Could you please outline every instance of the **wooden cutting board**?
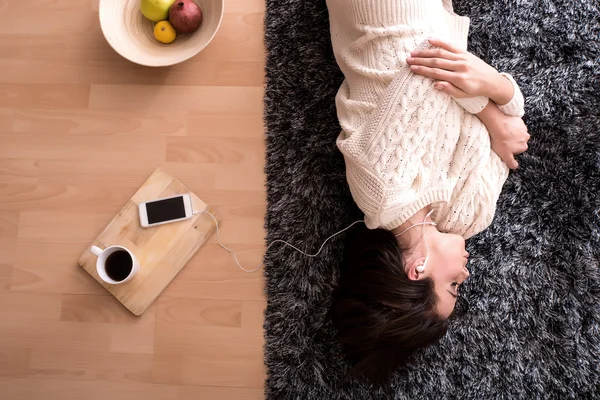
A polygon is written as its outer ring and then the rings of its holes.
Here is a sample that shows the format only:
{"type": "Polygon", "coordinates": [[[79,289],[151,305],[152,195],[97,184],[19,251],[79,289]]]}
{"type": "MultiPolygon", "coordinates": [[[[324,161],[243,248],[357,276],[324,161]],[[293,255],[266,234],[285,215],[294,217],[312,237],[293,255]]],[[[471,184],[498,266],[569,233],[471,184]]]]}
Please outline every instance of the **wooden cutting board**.
{"type": "Polygon", "coordinates": [[[134,195],[104,230],[88,247],[79,259],[79,265],[103,286],[132,313],[139,316],[146,310],[203,244],[210,238],[216,229],[214,221],[209,215],[203,213],[195,215],[188,220],[147,228],[141,228],[138,213],[138,205],[143,202],[186,193],[191,194],[194,211],[206,210],[212,213],[220,223],[220,218],[200,199],[175,178],[159,168],[152,175],[134,195]],[[108,284],[101,280],[96,271],[96,257],[90,250],[91,245],[95,245],[103,249],[112,245],[121,245],[131,250],[141,264],[140,272],[130,281],[117,285],[108,284]]]}

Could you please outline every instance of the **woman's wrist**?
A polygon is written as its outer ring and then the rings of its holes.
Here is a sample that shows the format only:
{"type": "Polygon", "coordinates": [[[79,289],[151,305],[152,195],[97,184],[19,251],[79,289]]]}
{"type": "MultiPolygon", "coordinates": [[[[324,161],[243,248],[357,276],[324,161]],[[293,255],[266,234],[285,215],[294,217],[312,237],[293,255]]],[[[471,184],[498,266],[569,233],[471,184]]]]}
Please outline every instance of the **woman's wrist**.
{"type": "Polygon", "coordinates": [[[491,102],[488,102],[488,103],[484,109],[480,112],[475,115],[479,118],[479,119],[483,121],[485,119],[492,117],[495,113],[495,112],[498,108],[495,103],[491,102]]]}
{"type": "Polygon", "coordinates": [[[479,119],[486,127],[491,136],[492,128],[495,122],[503,113],[499,109],[497,105],[491,100],[484,109],[480,112],[476,114],[479,119]]]}
{"type": "Polygon", "coordinates": [[[490,98],[493,102],[500,106],[508,104],[512,99],[514,95],[514,88],[512,82],[502,74],[498,73],[495,77],[488,82],[488,87],[486,96],[490,98]]]}

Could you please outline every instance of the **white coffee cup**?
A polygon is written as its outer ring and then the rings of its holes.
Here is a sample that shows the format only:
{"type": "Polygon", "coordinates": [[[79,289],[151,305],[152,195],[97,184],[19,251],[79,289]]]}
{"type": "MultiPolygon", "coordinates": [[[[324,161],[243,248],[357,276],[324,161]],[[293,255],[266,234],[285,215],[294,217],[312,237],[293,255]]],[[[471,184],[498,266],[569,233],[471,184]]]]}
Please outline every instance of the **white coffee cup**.
{"type": "Polygon", "coordinates": [[[96,246],[91,246],[90,251],[98,257],[96,264],[97,272],[101,279],[107,283],[115,285],[124,283],[132,279],[139,272],[140,268],[139,262],[130,250],[122,246],[114,245],[115,246],[110,246],[103,250],[96,246]],[[123,251],[127,252],[130,258],[130,267],[128,263],[121,265],[109,265],[109,270],[107,273],[107,260],[112,254],[123,251]],[[123,273],[123,279],[117,280],[113,279],[108,273],[116,274],[114,273],[123,273]]]}

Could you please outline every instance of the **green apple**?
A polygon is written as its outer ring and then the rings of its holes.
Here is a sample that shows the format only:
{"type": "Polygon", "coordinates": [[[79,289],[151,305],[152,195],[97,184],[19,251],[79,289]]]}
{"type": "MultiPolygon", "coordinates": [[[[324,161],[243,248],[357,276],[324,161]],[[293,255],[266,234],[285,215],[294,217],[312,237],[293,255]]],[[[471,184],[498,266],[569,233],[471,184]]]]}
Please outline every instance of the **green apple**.
{"type": "Polygon", "coordinates": [[[171,6],[176,0],[141,0],[140,7],[142,14],[147,18],[152,21],[157,22],[169,19],[168,18],[170,5],[171,6]]]}

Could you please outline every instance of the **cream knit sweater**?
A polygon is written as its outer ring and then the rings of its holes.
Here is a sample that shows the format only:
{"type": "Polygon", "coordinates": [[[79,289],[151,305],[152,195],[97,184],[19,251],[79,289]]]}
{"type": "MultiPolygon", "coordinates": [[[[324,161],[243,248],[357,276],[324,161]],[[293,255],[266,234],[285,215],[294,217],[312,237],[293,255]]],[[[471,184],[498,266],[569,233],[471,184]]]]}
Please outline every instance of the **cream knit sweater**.
{"type": "MultiPolygon", "coordinates": [[[[487,98],[456,99],[433,88],[434,81],[411,72],[405,61],[408,54],[416,48],[430,48],[427,38],[433,36],[443,38],[466,50],[469,19],[454,14],[450,0],[327,0],[333,49],[337,61],[345,77],[336,98],[338,117],[342,130],[336,144],[344,156],[348,182],[354,199],[365,215],[365,223],[370,228],[395,229],[422,208],[431,205],[434,210],[432,217],[441,231],[456,233],[468,238],[484,230],[492,222],[498,197],[510,170],[491,149],[489,134],[485,126],[474,114],[479,112],[489,103],[487,98]]],[[[509,104],[499,107],[506,115],[523,116],[523,96],[512,76],[504,74],[514,85],[514,95],[509,104]]]]}

